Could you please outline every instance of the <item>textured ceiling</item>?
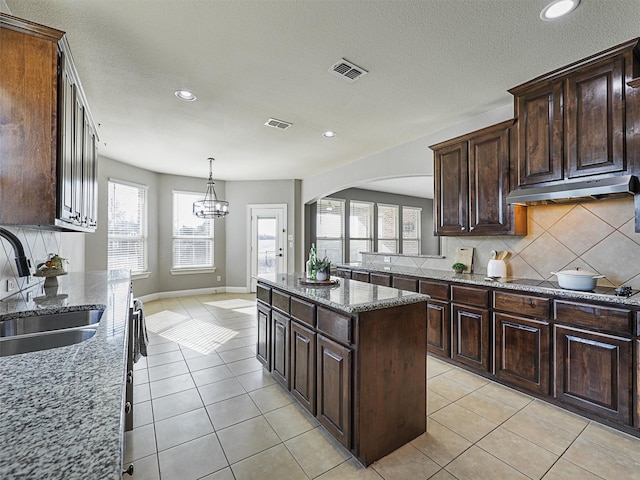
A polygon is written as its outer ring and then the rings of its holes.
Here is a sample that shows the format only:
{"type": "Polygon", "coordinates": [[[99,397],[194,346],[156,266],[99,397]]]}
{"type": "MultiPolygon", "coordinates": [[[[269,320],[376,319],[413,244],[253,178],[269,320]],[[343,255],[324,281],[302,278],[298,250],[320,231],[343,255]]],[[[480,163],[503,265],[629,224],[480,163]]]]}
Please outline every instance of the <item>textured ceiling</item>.
{"type": "Polygon", "coordinates": [[[549,0],[333,0],[207,0],[5,0],[12,14],[66,31],[100,135],[100,154],[156,172],[207,177],[209,156],[215,156],[214,177],[223,180],[305,178],[451,126],[489,110],[512,103],[506,90],[537,76],[640,35],[638,19],[640,0],[585,0],[568,18],[543,23],[538,15],[549,0]],[[343,57],[370,72],[355,83],[348,83],[326,71],[343,57]],[[292,122],[293,127],[283,132],[263,125],[269,117],[292,122]],[[178,100],[173,93],[177,88],[195,91],[199,100],[189,103],[178,100]],[[329,128],[339,134],[329,141],[320,134],[329,128]]]}

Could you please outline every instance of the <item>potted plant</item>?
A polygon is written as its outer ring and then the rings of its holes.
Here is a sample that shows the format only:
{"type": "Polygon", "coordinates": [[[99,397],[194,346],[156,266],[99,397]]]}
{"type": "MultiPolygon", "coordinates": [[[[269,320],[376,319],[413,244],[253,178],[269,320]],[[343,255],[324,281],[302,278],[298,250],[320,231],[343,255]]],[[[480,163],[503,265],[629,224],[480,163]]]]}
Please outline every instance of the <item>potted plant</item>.
{"type": "Polygon", "coordinates": [[[325,256],[322,260],[318,260],[316,263],[316,268],[317,280],[321,281],[328,280],[330,276],[330,270],[331,264],[329,259],[325,256]]]}
{"type": "Polygon", "coordinates": [[[457,262],[452,265],[452,268],[455,273],[461,273],[464,271],[465,267],[465,266],[463,263],[457,262]]]}

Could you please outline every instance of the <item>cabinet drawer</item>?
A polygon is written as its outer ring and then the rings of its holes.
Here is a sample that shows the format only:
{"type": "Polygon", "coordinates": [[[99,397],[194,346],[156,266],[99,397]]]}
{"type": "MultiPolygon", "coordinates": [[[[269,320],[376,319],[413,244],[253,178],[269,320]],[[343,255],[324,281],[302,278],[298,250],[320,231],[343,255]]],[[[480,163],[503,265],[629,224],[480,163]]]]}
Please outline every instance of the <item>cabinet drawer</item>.
{"type": "Polygon", "coordinates": [[[256,293],[257,299],[267,304],[271,304],[271,288],[258,283],[257,287],[257,291],[256,293]]]}
{"type": "Polygon", "coordinates": [[[624,309],[591,304],[573,302],[556,300],[554,303],[554,317],[555,321],[569,324],[595,328],[601,330],[613,331],[628,334],[633,334],[633,322],[632,313],[629,309],[624,309]]]}
{"type": "Polygon", "coordinates": [[[465,287],[457,285],[451,285],[451,298],[452,302],[481,307],[485,308],[489,307],[489,290],[485,289],[470,287],[465,287]]]}
{"type": "Polygon", "coordinates": [[[316,318],[316,309],[315,305],[294,297],[291,297],[290,311],[293,318],[299,321],[307,324],[315,328],[316,318]]]}
{"type": "Polygon", "coordinates": [[[324,332],[336,340],[341,341],[350,345],[352,338],[352,333],[351,318],[321,307],[317,307],[317,329],[324,332]]]}
{"type": "Polygon", "coordinates": [[[510,293],[499,291],[494,291],[493,309],[516,314],[547,319],[549,318],[549,311],[550,301],[548,298],[510,293]]]}
{"type": "Polygon", "coordinates": [[[418,290],[418,281],[417,279],[398,276],[393,276],[392,282],[393,288],[415,292],[419,291],[418,290]]]}
{"type": "Polygon", "coordinates": [[[337,268],[336,272],[336,276],[349,279],[351,278],[351,270],[347,269],[339,268],[337,268]]]}
{"type": "Polygon", "coordinates": [[[363,282],[369,282],[369,272],[359,271],[352,271],[351,275],[351,279],[363,282]]]}
{"type": "Polygon", "coordinates": [[[436,282],[420,280],[419,285],[419,292],[425,294],[429,295],[433,298],[444,300],[449,300],[449,285],[445,283],[436,282]]]}
{"type": "Polygon", "coordinates": [[[289,315],[290,309],[290,296],[284,293],[277,290],[272,290],[272,300],[271,305],[275,308],[289,315]]]}
{"type": "Polygon", "coordinates": [[[389,274],[377,273],[373,272],[371,273],[370,274],[370,283],[373,284],[385,286],[391,286],[391,275],[389,274]]]}

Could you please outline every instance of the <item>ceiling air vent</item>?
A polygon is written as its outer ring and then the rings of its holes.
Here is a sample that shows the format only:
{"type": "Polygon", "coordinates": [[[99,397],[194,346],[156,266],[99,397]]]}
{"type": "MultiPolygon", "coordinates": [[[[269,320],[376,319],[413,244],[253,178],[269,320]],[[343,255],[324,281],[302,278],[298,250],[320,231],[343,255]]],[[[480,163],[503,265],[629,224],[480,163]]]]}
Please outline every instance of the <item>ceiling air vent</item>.
{"type": "Polygon", "coordinates": [[[340,77],[349,82],[352,83],[361,77],[367,74],[368,72],[362,68],[344,59],[343,58],[328,69],[329,72],[340,77]]]}
{"type": "Polygon", "coordinates": [[[268,126],[282,130],[285,130],[289,128],[294,124],[273,118],[269,118],[267,122],[265,122],[265,125],[268,126]]]}

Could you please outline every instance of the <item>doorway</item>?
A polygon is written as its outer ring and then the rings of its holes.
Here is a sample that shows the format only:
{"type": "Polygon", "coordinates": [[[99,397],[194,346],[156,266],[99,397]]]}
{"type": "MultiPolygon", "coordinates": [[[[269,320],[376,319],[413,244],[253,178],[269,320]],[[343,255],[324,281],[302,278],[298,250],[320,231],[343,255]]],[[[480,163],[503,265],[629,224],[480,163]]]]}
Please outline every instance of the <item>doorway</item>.
{"type": "Polygon", "coordinates": [[[249,205],[250,221],[250,273],[249,284],[251,293],[256,292],[256,275],[281,272],[287,272],[287,238],[286,233],[287,205],[282,203],[277,205],[249,205]]]}

